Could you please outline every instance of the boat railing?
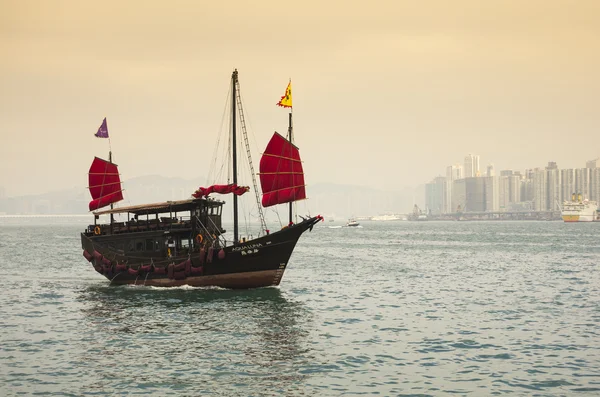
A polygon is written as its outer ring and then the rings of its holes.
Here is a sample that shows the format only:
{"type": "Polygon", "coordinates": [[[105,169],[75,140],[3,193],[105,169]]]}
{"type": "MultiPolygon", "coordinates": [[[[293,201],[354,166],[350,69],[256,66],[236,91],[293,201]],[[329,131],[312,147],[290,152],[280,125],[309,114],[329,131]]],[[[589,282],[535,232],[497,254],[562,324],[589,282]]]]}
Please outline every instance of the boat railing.
{"type": "MultiPolygon", "coordinates": [[[[210,239],[212,245],[213,244],[218,243],[225,247],[226,241],[224,237],[219,233],[218,235],[213,232],[210,232],[204,223],[200,219],[197,215],[196,218],[196,225],[199,230],[203,230],[205,235],[207,236],[206,238],[210,239]]],[[[213,230],[220,230],[210,217],[208,217],[208,222],[212,224],[213,230]]]]}
{"type": "Polygon", "coordinates": [[[119,234],[137,232],[160,231],[182,230],[191,229],[192,223],[190,217],[181,217],[179,218],[141,219],[132,219],[131,221],[123,222],[114,222],[111,224],[103,224],[89,225],[85,233],[98,235],[119,234]]]}

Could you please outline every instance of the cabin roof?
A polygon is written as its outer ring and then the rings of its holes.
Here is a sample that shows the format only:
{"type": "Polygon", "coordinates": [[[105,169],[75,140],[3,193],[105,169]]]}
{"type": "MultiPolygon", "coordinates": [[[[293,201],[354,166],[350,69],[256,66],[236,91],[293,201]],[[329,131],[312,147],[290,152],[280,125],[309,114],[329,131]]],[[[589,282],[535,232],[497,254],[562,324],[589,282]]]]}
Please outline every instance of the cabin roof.
{"type": "Polygon", "coordinates": [[[184,200],[170,201],[122,207],[106,210],[94,212],[94,215],[99,215],[125,213],[129,213],[139,215],[173,212],[189,211],[203,206],[214,207],[222,206],[225,202],[217,200],[198,198],[184,200]]]}

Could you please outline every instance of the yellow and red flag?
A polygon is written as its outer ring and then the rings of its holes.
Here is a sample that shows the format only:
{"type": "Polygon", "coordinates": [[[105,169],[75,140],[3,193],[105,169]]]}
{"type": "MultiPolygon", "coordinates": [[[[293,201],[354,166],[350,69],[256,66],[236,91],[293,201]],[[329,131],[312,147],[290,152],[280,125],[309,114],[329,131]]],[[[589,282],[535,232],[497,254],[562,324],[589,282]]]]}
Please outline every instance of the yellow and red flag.
{"type": "Polygon", "coordinates": [[[284,96],[283,95],[277,105],[285,108],[292,108],[292,94],[291,79],[286,89],[284,96]]]}

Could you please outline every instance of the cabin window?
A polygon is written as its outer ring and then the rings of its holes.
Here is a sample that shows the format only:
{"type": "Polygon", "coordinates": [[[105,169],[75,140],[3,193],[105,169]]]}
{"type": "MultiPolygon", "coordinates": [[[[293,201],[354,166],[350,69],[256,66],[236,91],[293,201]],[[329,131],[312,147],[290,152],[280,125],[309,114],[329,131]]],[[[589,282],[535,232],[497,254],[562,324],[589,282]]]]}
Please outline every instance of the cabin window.
{"type": "Polygon", "coordinates": [[[161,247],[160,243],[158,242],[160,241],[154,240],[154,250],[156,251],[160,251],[161,247]]]}
{"type": "Polygon", "coordinates": [[[146,241],[146,251],[153,251],[154,245],[154,240],[148,239],[146,241]]]}
{"type": "Polygon", "coordinates": [[[140,240],[136,241],[136,251],[144,251],[144,242],[143,240],[140,240]]]}
{"type": "Polygon", "coordinates": [[[184,249],[189,247],[190,245],[190,240],[188,239],[182,239],[180,243],[181,248],[184,249]]]}
{"type": "Polygon", "coordinates": [[[133,252],[135,249],[135,245],[134,241],[130,241],[128,244],[128,250],[129,252],[133,252]]]}

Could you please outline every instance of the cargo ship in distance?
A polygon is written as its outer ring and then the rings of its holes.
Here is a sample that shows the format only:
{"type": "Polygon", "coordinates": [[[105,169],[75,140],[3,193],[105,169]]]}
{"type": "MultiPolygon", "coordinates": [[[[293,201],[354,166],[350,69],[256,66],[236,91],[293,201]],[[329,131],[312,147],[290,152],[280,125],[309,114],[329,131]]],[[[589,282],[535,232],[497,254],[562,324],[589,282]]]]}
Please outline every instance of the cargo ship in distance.
{"type": "Polygon", "coordinates": [[[585,222],[600,221],[600,213],[598,210],[598,203],[595,201],[590,201],[586,199],[583,199],[582,194],[577,194],[573,193],[571,201],[565,201],[562,206],[561,215],[564,222],[585,222]]]}

